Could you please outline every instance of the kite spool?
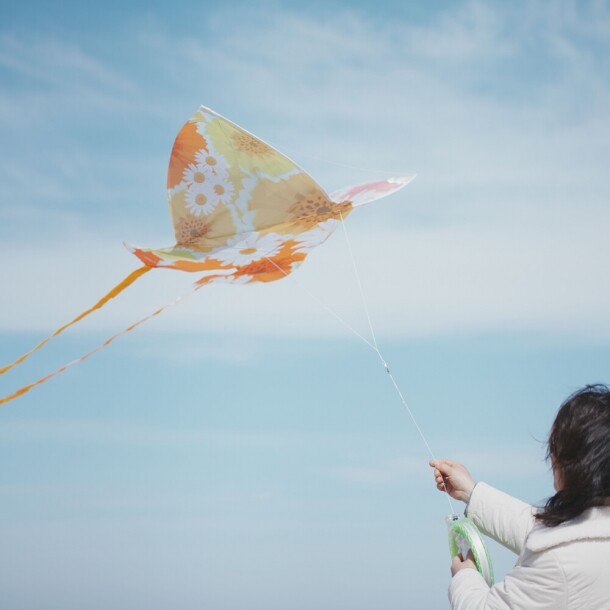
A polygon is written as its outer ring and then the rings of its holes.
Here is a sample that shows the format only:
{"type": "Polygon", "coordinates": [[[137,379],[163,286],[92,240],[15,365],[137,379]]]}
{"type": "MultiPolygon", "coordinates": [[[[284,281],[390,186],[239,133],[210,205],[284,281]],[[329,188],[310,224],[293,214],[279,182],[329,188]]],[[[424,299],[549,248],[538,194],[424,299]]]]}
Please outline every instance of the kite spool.
{"type": "Polygon", "coordinates": [[[493,567],[483,538],[481,533],[473,521],[467,517],[461,516],[457,514],[453,514],[446,517],[449,534],[449,544],[451,557],[453,558],[461,554],[462,558],[466,557],[469,550],[472,552],[477,569],[490,587],[494,582],[493,567]]]}

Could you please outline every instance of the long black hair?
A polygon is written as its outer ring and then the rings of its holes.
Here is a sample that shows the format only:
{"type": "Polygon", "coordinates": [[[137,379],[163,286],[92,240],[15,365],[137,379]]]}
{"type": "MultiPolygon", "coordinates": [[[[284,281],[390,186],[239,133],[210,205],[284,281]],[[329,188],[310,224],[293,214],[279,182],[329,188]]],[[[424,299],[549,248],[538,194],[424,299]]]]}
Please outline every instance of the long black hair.
{"type": "Polygon", "coordinates": [[[545,506],[535,517],[547,526],[553,527],[576,517],[588,508],[602,504],[610,495],[610,390],[606,385],[589,385],[574,393],[561,405],[549,434],[547,450],[547,457],[558,472],[561,483],[561,489],[547,501],[545,506]]]}

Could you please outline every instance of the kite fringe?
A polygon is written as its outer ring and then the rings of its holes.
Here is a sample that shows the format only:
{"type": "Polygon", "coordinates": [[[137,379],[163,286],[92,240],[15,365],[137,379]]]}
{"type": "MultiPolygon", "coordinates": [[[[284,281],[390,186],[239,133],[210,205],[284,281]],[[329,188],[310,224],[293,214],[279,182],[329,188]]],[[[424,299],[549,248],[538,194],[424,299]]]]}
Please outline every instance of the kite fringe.
{"type": "Polygon", "coordinates": [[[151,267],[144,265],[131,273],[111,290],[94,305],[81,313],[68,323],[60,327],[47,337],[41,341],[33,348],[15,360],[15,361],[0,368],[0,375],[2,375],[23,362],[33,354],[44,346],[52,339],[60,334],[90,314],[104,306],[110,300],[118,295],[137,280],[141,276],[150,271],[151,267]]]}
{"type": "Polygon", "coordinates": [[[44,383],[50,379],[62,373],[68,369],[86,360],[109,345],[121,336],[130,332],[147,321],[157,316],[167,309],[172,307],[191,296],[210,281],[223,276],[219,275],[211,275],[196,283],[190,291],[176,298],[140,320],[128,326],[107,339],[102,343],[84,355],[66,364],[54,371],[46,375],[34,382],[24,386],[13,393],[0,399],[0,406],[5,404],[25,394],[34,388],[44,383]]]}

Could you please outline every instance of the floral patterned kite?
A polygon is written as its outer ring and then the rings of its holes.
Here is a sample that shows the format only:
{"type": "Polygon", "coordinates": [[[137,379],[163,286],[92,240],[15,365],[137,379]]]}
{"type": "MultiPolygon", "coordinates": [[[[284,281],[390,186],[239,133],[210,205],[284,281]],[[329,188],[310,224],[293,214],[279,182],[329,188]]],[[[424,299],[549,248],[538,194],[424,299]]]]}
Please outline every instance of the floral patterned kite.
{"type": "MultiPolygon", "coordinates": [[[[14,362],[0,369],[0,375],[22,362],[54,337],[102,306],[152,268],[161,267],[193,272],[207,272],[194,286],[193,291],[210,282],[252,283],[273,281],[285,277],[299,265],[313,248],[324,242],[354,208],[396,192],[410,182],[412,176],[382,180],[346,188],[328,195],[307,173],[280,152],[225,118],[202,106],[177,134],[170,158],[167,181],[170,213],[177,244],[169,248],[149,249],[127,246],[145,264],[132,273],[93,306],[56,331],[14,362]]],[[[118,337],[178,302],[174,301],[110,338],[93,351],[35,382],[0,400],[0,404],[6,403],[97,352],[118,337]]]]}

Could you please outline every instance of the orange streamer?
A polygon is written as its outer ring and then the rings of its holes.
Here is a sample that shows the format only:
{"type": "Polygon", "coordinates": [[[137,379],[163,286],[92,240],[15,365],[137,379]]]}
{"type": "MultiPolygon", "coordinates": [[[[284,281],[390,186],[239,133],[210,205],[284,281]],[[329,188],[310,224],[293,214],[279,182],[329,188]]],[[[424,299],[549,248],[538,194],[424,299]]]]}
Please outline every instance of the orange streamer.
{"type": "Polygon", "coordinates": [[[25,394],[34,388],[44,383],[50,379],[62,373],[68,369],[86,360],[109,345],[121,336],[133,330],[145,322],[157,316],[165,310],[178,304],[182,301],[191,296],[206,284],[212,280],[224,276],[218,275],[212,275],[204,278],[193,287],[191,291],[180,296],[150,314],[137,322],[132,324],[109,338],[92,350],[84,355],[70,362],[56,370],[6,396],[0,399],[0,406],[5,404],[25,394]]]}
{"type": "Polygon", "coordinates": [[[57,336],[70,327],[104,305],[110,300],[115,297],[133,283],[141,276],[150,270],[151,267],[144,265],[133,272],[111,290],[93,306],[80,314],[68,323],[60,327],[29,351],[21,356],[13,362],[0,368],[0,376],[24,361],[31,355],[40,349],[53,338],[57,336]]]}

